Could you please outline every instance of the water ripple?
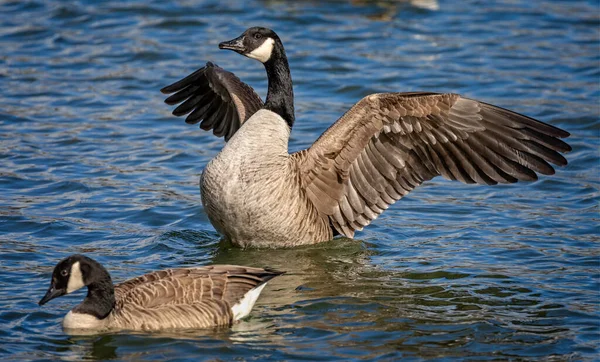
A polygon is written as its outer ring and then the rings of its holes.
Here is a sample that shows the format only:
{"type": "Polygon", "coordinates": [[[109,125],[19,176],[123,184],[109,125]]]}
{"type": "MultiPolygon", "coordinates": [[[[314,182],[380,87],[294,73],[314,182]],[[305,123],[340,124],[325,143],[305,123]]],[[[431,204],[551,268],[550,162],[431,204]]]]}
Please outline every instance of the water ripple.
{"type": "Polygon", "coordinates": [[[70,2],[29,0],[0,3],[0,91],[2,102],[0,113],[0,313],[0,358],[9,360],[154,359],[261,360],[449,359],[596,360],[600,339],[598,298],[600,289],[599,180],[600,114],[600,32],[597,3],[590,1],[519,1],[440,3],[434,0],[364,1],[141,2],[70,2]],[[435,179],[419,188],[387,211],[355,240],[341,239],[310,247],[280,250],[238,250],[222,242],[204,214],[198,191],[198,176],[205,164],[221,149],[223,142],[171,116],[158,89],[212,60],[231,71],[265,95],[266,81],[261,65],[217,49],[218,42],[232,38],[252,24],[275,27],[285,43],[294,79],[298,121],[289,144],[292,150],[304,149],[359,98],[374,92],[423,90],[456,92],[521,112],[572,132],[569,165],[536,182],[479,188],[435,179]],[[117,282],[156,269],[217,263],[233,263],[281,268],[288,273],[270,282],[249,319],[229,329],[157,334],[123,333],[73,337],[64,335],[59,324],[63,314],[83,297],[82,293],[59,299],[41,309],[36,303],[46,290],[52,268],[59,259],[73,252],[90,254],[108,267],[117,282]]]}

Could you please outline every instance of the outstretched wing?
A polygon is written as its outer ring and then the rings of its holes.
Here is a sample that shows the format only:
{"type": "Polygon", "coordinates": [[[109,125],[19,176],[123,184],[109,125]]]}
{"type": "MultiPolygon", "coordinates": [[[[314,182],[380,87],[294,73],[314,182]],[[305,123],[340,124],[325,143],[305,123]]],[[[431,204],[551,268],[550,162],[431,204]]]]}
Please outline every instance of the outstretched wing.
{"type": "Polygon", "coordinates": [[[488,185],[538,179],[536,173],[553,174],[554,170],[550,163],[561,166],[568,163],[559,152],[569,152],[571,147],[559,139],[570,136],[568,132],[505,109],[454,94],[418,93],[382,93],[364,97],[335,123],[308,149],[294,154],[301,173],[301,178],[308,197],[319,211],[329,216],[332,223],[339,232],[349,237],[368,224],[387,208],[423,182],[440,175],[450,180],[488,185]]]}
{"type": "Polygon", "coordinates": [[[167,98],[164,102],[170,105],[181,103],[172,113],[176,116],[182,116],[189,113],[185,121],[191,125],[200,122],[200,128],[207,131],[212,129],[214,134],[219,137],[224,136],[227,142],[246,120],[262,107],[263,103],[252,87],[243,82],[232,73],[225,70],[208,61],[205,67],[199,69],[181,80],[161,89],[161,93],[168,94],[175,93],[167,98]]]}

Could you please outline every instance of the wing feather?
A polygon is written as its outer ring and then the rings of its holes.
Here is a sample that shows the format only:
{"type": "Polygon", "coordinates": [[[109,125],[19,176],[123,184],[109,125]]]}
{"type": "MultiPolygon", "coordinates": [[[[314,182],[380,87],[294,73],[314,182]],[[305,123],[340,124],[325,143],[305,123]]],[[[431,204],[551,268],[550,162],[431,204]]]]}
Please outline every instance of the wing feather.
{"type": "Polygon", "coordinates": [[[559,138],[569,137],[569,133],[550,125],[505,109],[454,94],[418,93],[383,93],[364,97],[335,123],[308,149],[291,155],[296,160],[307,196],[319,212],[329,216],[331,222],[338,232],[349,237],[368,224],[390,205],[407,194],[423,182],[438,176],[467,183],[487,184],[512,183],[520,180],[529,181],[537,179],[537,173],[550,174],[555,172],[551,164],[562,166],[568,162],[560,153],[571,151],[570,146],[559,138]]]}
{"type": "Polygon", "coordinates": [[[228,265],[215,265],[195,268],[179,269],[169,269],[151,273],[123,282],[115,287],[115,293],[118,305],[124,306],[129,305],[134,305],[143,309],[159,308],[166,305],[177,304],[192,304],[209,300],[222,300],[230,304],[235,304],[248,291],[282,273],[274,270],[228,265]]]}
{"type": "Polygon", "coordinates": [[[200,123],[200,128],[207,131],[212,129],[214,134],[219,137],[224,137],[227,142],[245,121],[263,106],[263,102],[253,89],[233,74],[219,67],[215,64],[208,62],[205,67],[199,69],[181,80],[161,89],[164,94],[175,93],[168,97],[164,102],[170,105],[181,104],[174,109],[173,114],[177,116],[183,116],[189,114],[186,118],[186,123],[193,124],[200,123]]]}

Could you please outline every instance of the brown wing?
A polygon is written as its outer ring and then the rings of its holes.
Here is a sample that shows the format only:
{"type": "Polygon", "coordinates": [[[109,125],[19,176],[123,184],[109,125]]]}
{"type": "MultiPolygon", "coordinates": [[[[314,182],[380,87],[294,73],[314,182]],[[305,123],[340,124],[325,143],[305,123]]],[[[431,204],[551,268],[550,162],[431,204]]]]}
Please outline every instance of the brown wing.
{"type": "Polygon", "coordinates": [[[237,302],[250,290],[283,273],[277,271],[229,265],[216,265],[198,268],[165,270],[147,274],[120,284],[115,287],[116,301],[114,312],[114,327],[137,330],[156,330],[190,328],[203,328],[231,324],[234,317],[231,307],[237,302]]]}
{"type": "Polygon", "coordinates": [[[192,304],[203,301],[213,300],[224,301],[232,305],[239,301],[248,291],[283,273],[274,270],[230,265],[214,265],[204,267],[184,269],[169,269],[151,273],[123,282],[115,287],[115,293],[117,305],[135,305],[142,308],[149,309],[174,304],[192,304]]]}
{"type": "Polygon", "coordinates": [[[537,179],[536,172],[553,175],[554,169],[549,163],[562,166],[568,163],[559,152],[569,152],[571,147],[559,139],[570,136],[568,132],[505,109],[452,94],[420,93],[386,93],[367,96],[355,105],[335,123],[308,149],[294,154],[299,166],[302,181],[308,197],[319,211],[329,216],[332,223],[339,232],[349,237],[367,225],[389,206],[426,180],[440,175],[450,180],[458,180],[464,183],[495,184],[537,179]]]}
{"type": "Polygon", "coordinates": [[[182,103],[172,112],[176,116],[182,116],[189,113],[185,121],[190,124],[195,124],[201,121],[200,128],[207,131],[212,129],[214,134],[219,137],[224,136],[227,142],[246,120],[262,107],[263,103],[252,87],[243,82],[231,72],[226,71],[215,64],[208,62],[205,67],[201,68],[179,81],[161,89],[162,94],[176,93],[166,99],[165,103],[172,105],[182,103]]]}

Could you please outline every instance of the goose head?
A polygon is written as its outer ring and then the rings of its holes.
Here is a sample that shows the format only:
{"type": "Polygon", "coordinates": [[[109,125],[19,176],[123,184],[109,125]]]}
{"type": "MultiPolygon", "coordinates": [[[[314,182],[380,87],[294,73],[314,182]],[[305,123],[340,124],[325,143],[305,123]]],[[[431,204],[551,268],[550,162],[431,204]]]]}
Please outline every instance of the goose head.
{"type": "Polygon", "coordinates": [[[268,81],[268,90],[266,100],[263,108],[277,114],[287,123],[290,128],[293,126],[295,120],[293,98],[293,84],[288,62],[283,45],[280,38],[273,30],[262,27],[251,27],[238,37],[229,41],[223,42],[219,44],[219,48],[232,50],[249,58],[258,60],[263,64],[267,73],[268,81]]]}
{"type": "Polygon", "coordinates": [[[279,37],[277,35],[273,30],[262,27],[251,27],[238,37],[229,41],[226,41],[219,44],[219,49],[225,49],[232,50],[249,58],[257,60],[264,64],[272,57],[276,43],[280,43],[279,37]]]}
{"type": "Polygon", "coordinates": [[[55,267],[52,276],[50,287],[42,299],[38,303],[40,306],[55,298],[71,293],[85,286],[89,285],[95,281],[95,266],[96,262],[91,259],[84,256],[76,254],[68,257],[60,261],[55,267]]]}

